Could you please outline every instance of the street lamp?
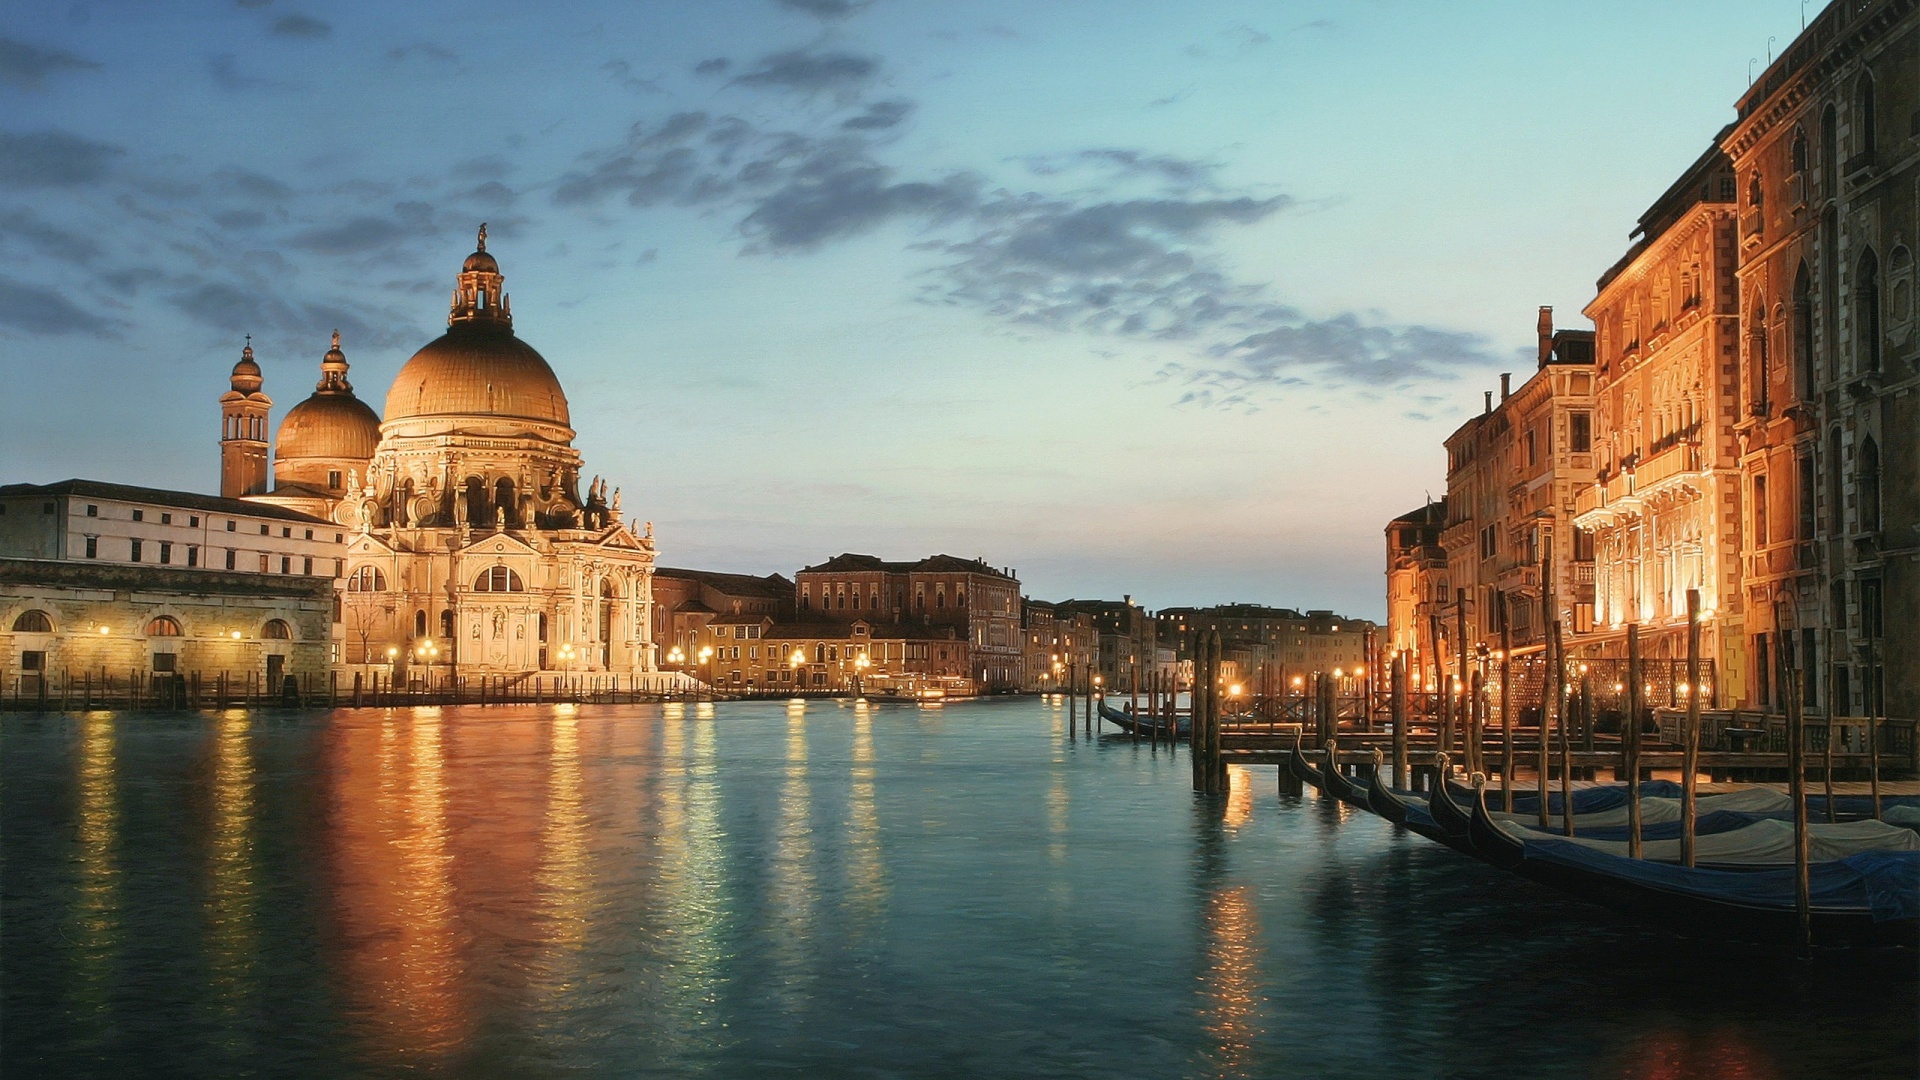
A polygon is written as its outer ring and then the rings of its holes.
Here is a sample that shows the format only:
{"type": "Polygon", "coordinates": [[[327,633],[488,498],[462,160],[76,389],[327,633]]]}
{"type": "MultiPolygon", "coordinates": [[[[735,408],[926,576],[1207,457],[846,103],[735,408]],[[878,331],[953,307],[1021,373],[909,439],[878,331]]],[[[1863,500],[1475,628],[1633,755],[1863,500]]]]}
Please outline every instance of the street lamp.
{"type": "Polygon", "coordinates": [[[432,688],[432,666],[440,651],[432,638],[426,638],[415,648],[415,655],[426,665],[427,677],[427,687],[430,692],[432,688]]]}
{"type": "Polygon", "coordinates": [[[796,648],[787,659],[792,672],[793,690],[797,697],[801,692],[801,679],[800,670],[805,662],[805,655],[802,649],[796,648]]]}
{"type": "Polygon", "coordinates": [[[855,673],[855,683],[854,692],[856,697],[863,697],[863,679],[864,671],[869,667],[871,662],[869,656],[866,652],[860,652],[854,661],[855,673]]]}
{"type": "Polygon", "coordinates": [[[685,658],[685,654],[679,645],[675,645],[669,649],[666,659],[668,663],[676,665],[683,665],[685,658]]]}

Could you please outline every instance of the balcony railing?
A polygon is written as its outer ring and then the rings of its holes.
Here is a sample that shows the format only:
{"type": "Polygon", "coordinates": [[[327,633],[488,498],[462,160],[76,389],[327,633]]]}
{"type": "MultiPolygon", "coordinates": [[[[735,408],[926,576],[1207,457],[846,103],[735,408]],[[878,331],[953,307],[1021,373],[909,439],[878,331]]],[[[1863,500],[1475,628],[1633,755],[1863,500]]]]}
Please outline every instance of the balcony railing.
{"type": "Polygon", "coordinates": [[[1740,231],[1743,239],[1750,241],[1760,238],[1763,233],[1764,225],[1764,215],[1762,209],[1756,207],[1742,212],[1740,216],[1740,231]]]}

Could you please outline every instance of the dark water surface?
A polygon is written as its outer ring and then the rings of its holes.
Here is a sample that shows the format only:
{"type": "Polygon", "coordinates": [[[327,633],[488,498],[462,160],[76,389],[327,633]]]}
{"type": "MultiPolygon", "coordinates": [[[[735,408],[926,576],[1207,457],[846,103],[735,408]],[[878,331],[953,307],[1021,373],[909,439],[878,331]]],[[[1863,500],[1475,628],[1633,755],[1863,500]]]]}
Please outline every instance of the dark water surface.
{"type": "Polygon", "coordinates": [[[310,713],[11,715],[0,719],[0,1073],[8,1077],[746,1076],[1836,1077],[1916,1075],[1915,954],[1839,954],[1808,963],[1683,941],[1624,923],[1315,797],[1278,799],[1272,768],[1239,770],[1223,817],[1190,796],[1188,760],[1121,739],[1068,741],[1063,711],[1029,699],[932,708],[838,704],[442,709],[310,713]]]}

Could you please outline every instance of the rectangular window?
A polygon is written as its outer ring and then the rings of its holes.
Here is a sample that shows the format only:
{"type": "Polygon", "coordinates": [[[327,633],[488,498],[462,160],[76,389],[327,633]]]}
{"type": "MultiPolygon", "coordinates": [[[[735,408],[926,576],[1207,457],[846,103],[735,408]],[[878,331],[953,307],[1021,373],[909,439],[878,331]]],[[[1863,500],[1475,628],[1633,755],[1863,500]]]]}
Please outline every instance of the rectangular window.
{"type": "Polygon", "coordinates": [[[303,557],[303,568],[302,573],[307,576],[311,576],[313,572],[313,559],[310,557],[303,557]]]}
{"type": "Polygon", "coordinates": [[[283,526],[282,534],[283,538],[291,538],[292,534],[292,529],[290,527],[283,526]]]}
{"type": "Polygon", "coordinates": [[[1858,588],[1862,635],[1870,639],[1879,639],[1883,633],[1882,593],[1880,580],[1876,578],[1864,578],[1859,581],[1858,588]]]}
{"type": "Polygon", "coordinates": [[[304,539],[309,540],[314,540],[313,529],[306,529],[304,532],[304,539]]]}
{"type": "Polygon", "coordinates": [[[138,538],[130,540],[130,560],[134,562],[140,562],[142,558],[143,541],[138,538]]]}
{"type": "Polygon", "coordinates": [[[259,572],[264,574],[270,572],[270,556],[266,553],[261,553],[258,558],[258,562],[259,572]]]}
{"type": "Polygon", "coordinates": [[[200,526],[200,518],[196,515],[191,515],[189,522],[190,527],[197,528],[200,526]]]}
{"type": "Polygon", "coordinates": [[[163,512],[161,515],[161,525],[172,524],[172,517],[171,513],[163,512]]]}
{"type": "Polygon", "coordinates": [[[37,673],[45,671],[45,652],[41,650],[23,650],[21,654],[21,665],[24,672],[37,673]]]}
{"type": "Polygon", "coordinates": [[[1569,450],[1574,453],[1587,453],[1591,451],[1591,414],[1585,411],[1574,411],[1569,413],[1569,450]]]}
{"type": "Polygon", "coordinates": [[[86,517],[98,517],[98,506],[93,504],[86,505],[86,517]]]}
{"type": "Polygon", "coordinates": [[[227,549],[225,553],[225,569],[230,571],[236,569],[236,552],[232,549],[227,549]]]}
{"type": "Polygon", "coordinates": [[[337,558],[333,560],[333,577],[337,579],[343,577],[344,560],[337,558]]]}
{"type": "Polygon", "coordinates": [[[136,522],[140,522],[144,520],[144,510],[137,508],[132,510],[132,520],[136,522]]]}
{"type": "Polygon", "coordinates": [[[292,564],[290,556],[281,556],[280,573],[285,574],[290,574],[292,564]]]}
{"type": "Polygon", "coordinates": [[[162,565],[171,565],[172,545],[170,542],[162,541],[159,545],[159,560],[162,565]]]}
{"type": "Polygon", "coordinates": [[[1767,483],[1765,476],[1755,476],[1752,482],[1752,496],[1753,506],[1751,510],[1753,537],[1756,548],[1765,546],[1770,543],[1768,523],[1767,483]]]}
{"type": "Polygon", "coordinates": [[[200,564],[198,559],[199,547],[196,545],[189,545],[187,549],[187,561],[186,565],[191,568],[196,567],[200,564]]]}
{"type": "Polygon", "coordinates": [[[329,470],[327,476],[329,489],[338,490],[342,484],[342,476],[340,471],[336,470],[329,470]]]}
{"type": "Polygon", "coordinates": [[[175,671],[176,654],[170,653],[154,653],[151,659],[151,670],[155,673],[171,673],[175,671]]]}
{"type": "Polygon", "coordinates": [[[237,530],[237,522],[233,520],[228,520],[226,524],[226,531],[233,532],[237,530]]]}
{"type": "Polygon", "coordinates": [[[269,526],[265,523],[259,523],[259,535],[265,536],[270,534],[269,526]]]}
{"type": "Polygon", "coordinates": [[[98,538],[93,536],[89,536],[85,538],[85,558],[89,559],[93,559],[97,558],[98,546],[98,538]]]}

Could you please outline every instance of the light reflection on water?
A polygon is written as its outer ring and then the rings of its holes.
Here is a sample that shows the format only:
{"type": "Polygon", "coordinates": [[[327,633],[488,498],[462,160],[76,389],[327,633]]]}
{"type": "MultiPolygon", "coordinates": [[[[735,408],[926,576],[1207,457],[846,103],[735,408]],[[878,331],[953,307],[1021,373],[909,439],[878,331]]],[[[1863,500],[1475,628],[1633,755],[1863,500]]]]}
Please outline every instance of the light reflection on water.
{"type": "Polygon", "coordinates": [[[20,715],[0,717],[0,1075],[562,1076],[845,1074],[938,1075],[1696,1077],[1913,1075],[1913,956],[1827,958],[1810,966],[1662,938],[1476,865],[1335,803],[1277,796],[1273,769],[1233,767],[1221,806],[1194,800],[1187,756],[1126,739],[1070,739],[1062,702],[1028,700],[921,708],[826,702],[285,713],[20,715]]]}

